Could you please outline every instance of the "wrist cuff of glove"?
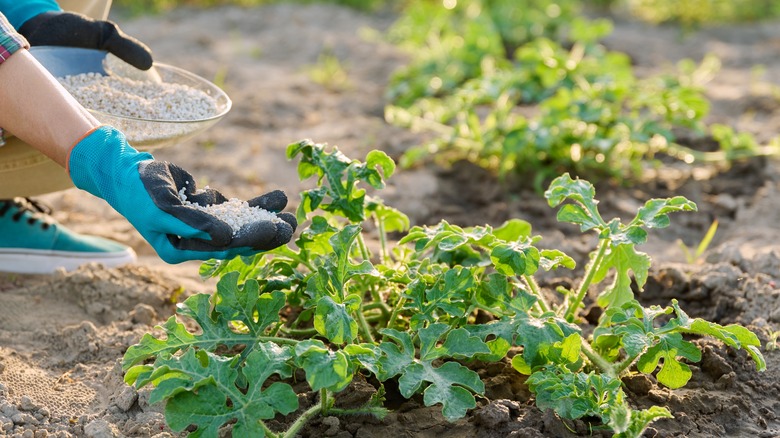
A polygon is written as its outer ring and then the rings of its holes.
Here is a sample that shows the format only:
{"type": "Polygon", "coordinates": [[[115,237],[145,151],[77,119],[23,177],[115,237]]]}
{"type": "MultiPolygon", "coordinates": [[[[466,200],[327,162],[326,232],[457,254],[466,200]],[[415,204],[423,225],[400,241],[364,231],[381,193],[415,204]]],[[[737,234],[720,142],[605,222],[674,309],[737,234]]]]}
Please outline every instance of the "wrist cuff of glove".
{"type": "Polygon", "coordinates": [[[3,13],[14,28],[24,35],[21,29],[23,26],[36,17],[47,12],[61,12],[62,10],[55,0],[28,0],[26,1],[18,1],[6,8],[3,8],[3,13]]]}
{"type": "Polygon", "coordinates": [[[107,201],[113,206],[114,196],[121,196],[121,190],[116,190],[122,184],[125,177],[124,173],[128,171],[137,173],[137,167],[140,162],[153,159],[152,154],[139,152],[128,144],[123,133],[108,125],[100,126],[89,132],[71,148],[67,161],[67,171],[75,186],[107,201]]]}
{"type": "Polygon", "coordinates": [[[71,157],[75,148],[82,142],[90,136],[96,131],[106,125],[100,125],[93,128],[88,131],[84,134],[72,145],[70,147],[68,151],[66,159],[65,168],[70,176],[70,167],[71,157]]]}

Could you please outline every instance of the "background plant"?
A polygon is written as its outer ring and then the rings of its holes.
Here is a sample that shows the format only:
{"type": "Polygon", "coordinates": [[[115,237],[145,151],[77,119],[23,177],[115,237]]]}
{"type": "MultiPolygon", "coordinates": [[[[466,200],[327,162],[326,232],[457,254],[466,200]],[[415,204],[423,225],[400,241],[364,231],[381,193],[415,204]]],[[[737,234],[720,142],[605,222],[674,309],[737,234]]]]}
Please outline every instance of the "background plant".
{"type": "Polygon", "coordinates": [[[761,148],[748,133],[723,133],[725,127],[704,125],[710,107],[702,88],[719,66],[717,59],[707,57],[699,66],[684,60],[674,72],[647,78],[637,78],[626,55],[607,50],[597,42],[612,31],[609,20],[587,20],[581,14],[579,1],[536,0],[519,9],[512,0],[462,0],[455,2],[421,2],[408,6],[388,36],[413,53],[411,63],[399,70],[388,84],[386,118],[392,124],[432,133],[433,140],[406,153],[402,164],[411,165],[429,156],[445,164],[464,158],[501,174],[535,175],[537,189],[565,171],[596,179],[612,178],[617,180],[636,178],[651,159],[661,152],[689,163],[696,161],[727,161],[777,151],[777,142],[761,148]],[[721,147],[717,152],[701,153],[676,142],[681,132],[690,137],[711,136],[721,147]]]}
{"type": "Polygon", "coordinates": [[[772,0],[611,0],[605,1],[601,0],[602,4],[627,12],[640,19],[653,23],[677,23],[686,28],[691,28],[716,24],[739,22],[751,22],[769,19],[780,16],[780,4],[772,0]]]}
{"type": "Polygon", "coordinates": [[[299,159],[298,172],[303,181],[314,177],[317,186],[302,193],[297,215],[304,227],[295,243],[251,258],[206,262],[201,269],[202,276],[219,276],[216,292],[191,296],[178,306],[177,314],[161,325],[162,337],[148,334],[127,350],[123,362],[125,381],[138,387],[151,385],[150,403],[164,402],[166,421],[175,432],[194,426],[192,436],[217,436],[224,427],[232,428],[234,436],[295,436],[313,415],[383,414],[384,381],[394,380],[401,396],[408,398],[421,393],[425,406],[440,405],[445,418],[452,420],[465,416],[485,390],[474,363],[510,360],[514,368],[524,375],[540,409],[551,409],[565,419],[588,418],[595,428],[609,428],[617,436],[638,436],[655,419],[672,416],[666,408],[632,409],[619,381],[628,372],[654,373],[659,383],[674,389],[685,385],[693,373],[687,363],[698,362],[702,355],[690,336],[710,336],[751,355],[759,371],[765,368],[756,335],[739,325],[723,326],[686,315],[674,300],[666,307],[643,307],[633,295],[646,281],[651,258],[635,248],[647,240],[647,230],[669,226],[669,213],[694,210],[696,205],[681,197],[648,200],[629,223],[601,218],[592,184],[564,175],[554,180],[545,194],[551,207],[558,208],[558,219],[600,236],[579,285],[571,290],[546,291],[535,280],[539,271],[575,268],[574,260],[559,250],[542,248],[529,223],[513,219],[499,227],[483,226],[464,228],[447,223],[409,228],[408,218],[362,187],[379,190],[396,166],[382,151],[371,151],[363,162],[348,158],[336,149],[306,141],[288,146],[288,157],[299,159]],[[378,387],[376,396],[359,409],[336,408],[335,398],[359,372],[378,387]],[[586,294],[598,290],[597,304],[604,310],[597,326],[589,331],[578,315],[586,294]],[[319,393],[318,403],[302,407],[289,379],[298,371],[302,372],[311,390],[319,393]],[[286,431],[271,431],[263,421],[302,410],[286,431]],[[391,242],[387,233],[407,231],[397,243],[391,242]],[[376,255],[369,250],[368,237],[379,242],[376,255]]]}

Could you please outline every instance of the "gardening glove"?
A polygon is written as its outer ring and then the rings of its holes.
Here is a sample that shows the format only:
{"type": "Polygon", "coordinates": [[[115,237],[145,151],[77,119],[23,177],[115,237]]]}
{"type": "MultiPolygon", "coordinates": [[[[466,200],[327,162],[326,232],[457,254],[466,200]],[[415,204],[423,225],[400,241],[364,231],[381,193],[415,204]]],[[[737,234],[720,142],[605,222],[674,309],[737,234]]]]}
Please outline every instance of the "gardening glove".
{"type": "MultiPolygon", "coordinates": [[[[259,221],[244,226],[237,233],[225,222],[203,211],[184,204],[179,193],[185,194],[187,200],[203,206],[222,203],[228,200],[213,188],[197,192],[193,178],[188,172],[170,163],[157,161],[148,153],[140,153],[130,146],[121,132],[110,126],[102,126],[90,133],[75,145],[69,155],[68,173],[76,186],[105,200],[129,221],[151,245],[162,259],[170,264],[188,260],[229,259],[239,255],[247,256],[281,246],[290,240],[297,225],[295,218],[291,213],[280,213],[276,216],[282,221],[259,221]]],[[[249,205],[278,213],[286,206],[287,199],[283,192],[275,191],[248,201],[249,205]]]]}
{"type": "Polygon", "coordinates": [[[139,41],[123,33],[116,24],[110,21],[97,21],[83,15],[56,10],[43,12],[27,20],[18,30],[28,41],[33,46],[44,45],[65,46],[104,50],[109,52],[126,62],[141,70],[149,70],[152,66],[152,57],[150,49],[139,41]]]}

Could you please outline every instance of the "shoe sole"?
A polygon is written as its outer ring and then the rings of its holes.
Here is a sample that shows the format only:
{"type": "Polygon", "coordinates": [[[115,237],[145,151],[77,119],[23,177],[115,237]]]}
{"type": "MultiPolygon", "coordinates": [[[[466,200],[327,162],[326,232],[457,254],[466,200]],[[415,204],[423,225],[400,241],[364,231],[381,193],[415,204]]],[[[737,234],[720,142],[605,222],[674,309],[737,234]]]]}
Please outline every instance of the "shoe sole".
{"type": "Polygon", "coordinates": [[[43,250],[20,249],[0,249],[0,272],[8,272],[22,274],[50,274],[61,268],[69,272],[87,263],[99,263],[106,267],[114,267],[135,262],[137,258],[135,253],[130,247],[124,251],[114,253],[96,252],[92,253],[86,252],[74,252],[43,250]]]}

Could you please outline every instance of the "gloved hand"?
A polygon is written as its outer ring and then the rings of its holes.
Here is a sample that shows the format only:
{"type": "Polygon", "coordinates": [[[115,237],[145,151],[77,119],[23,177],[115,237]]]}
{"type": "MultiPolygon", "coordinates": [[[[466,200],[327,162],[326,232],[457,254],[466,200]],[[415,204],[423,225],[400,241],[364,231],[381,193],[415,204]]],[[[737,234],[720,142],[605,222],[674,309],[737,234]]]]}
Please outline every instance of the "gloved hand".
{"type": "Polygon", "coordinates": [[[59,11],[49,11],[38,14],[26,21],[18,30],[28,41],[32,46],[45,45],[65,46],[105,50],[141,70],[148,70],[152,65],[152,57],[150,49],[139,41],[123,33],[115,23],[108,21],[97,21],[79,14],[59,11]]]}
{"type": "MultiPolygon", "coordinates": [[[[188,201],[203,205],[220,204],[227,199],[216,190],[209,189],[196,194],[195,182],[190,174],[173,164],[157,161],[148,153],[140,153],[130,146],[121,132],[109,126],[102,126],[83,138],[71,151],[68,163],[68,172],[76,186],[105,200],[129,221],[151,245],[162,259],[170,264],[188,260],[229,259],[239,255],[247,256],[283,245],[290,240],[297,225],[295,218],[291,213],[278,213],[279,222],[261,221],[245,226],[235,236],[231,227],[220,219],[183,203],[178,193],[183,189],[188,201]]],[[[275,191],[248,201],[251,206],[257,206],[277,213],[286,206],[287,199],[283,192],[275,191]]]]}

